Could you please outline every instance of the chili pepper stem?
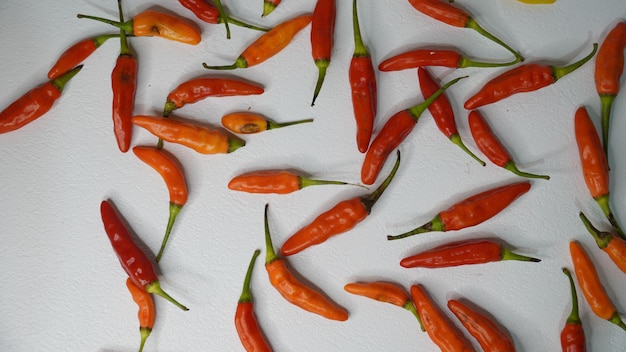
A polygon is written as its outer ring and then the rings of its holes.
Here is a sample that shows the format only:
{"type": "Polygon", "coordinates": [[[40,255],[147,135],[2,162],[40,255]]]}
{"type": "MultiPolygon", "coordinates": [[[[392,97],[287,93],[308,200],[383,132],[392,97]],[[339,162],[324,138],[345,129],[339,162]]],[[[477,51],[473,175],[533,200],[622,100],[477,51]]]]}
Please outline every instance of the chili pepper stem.
{"type": "Polygon", "coordinates": [[[147,292],[158,295],[185,311],[186,311],[190,310],[185,306],[181,304],[164,291],[161,287],[159,281],[155,281],[145,286],[146,293],[147,292]]]}
{"type": "Polygon", "coordinates": [[[518,52],[492,34],[487,31],[478,24],[473,18],[469,17],[465,26],[466,28],[470,28],[476,31],[485,37],[491,40],[499,45],[503,47],[510,52],[516,57],[515,63],[524,61],[524,57],[518,52]]]}
{"type": "Polygon", "coordinates": [[[368,188],[362,185],[350,183],[341,181],[328,180],[324,180],[312,179],[304,177],[299,177],[299,183],[300,189],[310,186],[323,185],[349,185],[366,188],[367,189],[368,188]]]}
{"type": "Polygon", "coordinates": [[[611,111],[614,99],[615,99],[615,95],[600,95],[601,107],[601,122],[602,134],[603,148],[608,160],[609,128],[611,111]]]}
{"type": "Polygon", "coordinates": [[[389,235],[387,236],[387,240],[395,240],[404,238],[409,237],[413,235],[430,232],[435,231],[445,231],[443,223],[438,215],[427,223],[413,230],[397,235],[393,236],[389,235]]]}
{"type": "Polygon", "coordinates": [[[501,253],[501,260],[526,261],[524,262],[540,262],[541,260],[537,258],[521,255],[513,252],[509,249],[505,247],[503,247],[501,253]]]}
{"type": "Polygon", "coordinates": [[[403,307],[405,309],[412,313],[416,318],[417,319],[420,326],[420,328],[422,331],[426,331],[423,325],[421,318],[418,313],[412,300],[410,298],[403,307]]]}
{"type": "Polygon", "coordinates": [[[611,239],[611,234],[604,232],[602,232],[593,226],[589,220],[584,214],[580,211],[579,216],[584,225],[588,231],[593,237],[597,244],[600,249],[607,247],[609,242],[611,239]]]}
{"type": "Polygon", "coordinates": [[[368,214],[369,214],[372,208],[391,182],[395,175],[399,167],[401,159],[400,152],[401,151],[397,150],[397,157],[394,165],[391,171],[384,181],[379,185],[377,189],[369,195],[361,198],[361,202],[364,206],[368,214]]]}
{"type": "Polygon", "coordinates": [[[151,329],[149,328],[144,327],[140,327],[140,334],[141,340],[139,348],[139,352],[142,352],[147,339],[151,333],[151,329]]]}
{"type": "Polygon", "coordinates": [[[226,32],[226,38],[229,39],[231,38],[230,28],[229,25],[230,19],[228,15],[224,10],[222,5],[221,0],[215,0],[215,3],[217,8],[219,12],[219,16],[222,20],[225,26],[226,32]]]}
{"type": "Polygon", "coordinates": [[[538,178],[548,180],[550,179],[550,176],[546,175],[539,175],[520,171],[514,161],[511,160],[503,166],[503,168],[510,171],[519,176],[527,178],[538,178]]]}
{"type": "Polygon", "coordinates": [[[609,194],[605,194],[605,195],[594,198],[597,203],[611,224],[618,235],[624,239],[626,239],[626,237],[623,231],[617,222],[611,209],[609,204],[610,200],[609,194]]]}
{"type": "Polygon", "coordinates": [[[269,223],[267,214],[268,208],[268,204],[266,204],[264,210],[264,229],[265,233],[266,251],[266,265],[271,263],[279,258],[275,251],[272,241],[269,227],[269,223]]]}
{"type": "Polygon", "coordinates": [[[487,165],[486,164],[486,163],[468,149],[463,142],[459,134],[455,134],[450,137],[450,141],[458,146],[475,160],[481,164],[483,166],[487,165]]]}
{"type": "Polygon", "coordinates": [[[595,54],[599,45],[595,42],[593,45],[593,50],[586,56],[578,61],[575,62],[566,66],[560,67],[551,66],[552,73],[555,81],[570,73],[574,71],[581,66],[591,59],[595,54]]]}
{"type": "Polygon", "coordinates": [[[319,60],[315,60],[315,65],[317,66],[318,70],[318,77],[315,88],[313,98],[311,104],[313,107],[318,96],[324,81],[326,74],[328,66],[329,68],[330,60],[326,59],[321,59],[319,60]]]}
{"type": "Polygon", "coordinates": [[[457,68],[476,67],[488,68],[501,67],[511,66],[521,61],[520,58],[516,58],[515,60],[507,62],[501,63],[494,63],[475,61],[468,58],[462,55],[458,64],[457,68]]]}
{"type": "MultiPolygon", "coordinates": [[[[272,28],[266,28],[260,27],[250,24],[244,22],[228,16],[228,23],[236,25],[241,27],[259,31],[266,32],[270,30],[272,28]]],[[[220,18],[218,23],[222,23],[225,21],[221,18],[220,18]]]]}
{"type": "Polygon", "coordinates": [[[572,299],[572,307],[571,312],[566,321],[566,323],[571,324],[582,324],[579,316],[578,301],[576,290],[573,278],[570,272],[567,268],[562,268],[563,273],[567,276],[570,284],[571,295],[572,299]]]}
{"type": "Polygon", "coordinates": [[[239,68],[247,68],[248,65],[246,61],[243,57],[240,57],[236,59],[236,60],[232,65],[216,66],[210,66],[205,63],[203,63],[203,67],[207,69],[216,70],[231,70],[239,68]]]}
{"type": "Polygon", "coordinates": [[[421,103],[410,108],[408,110],[413,118],[418,119],[421,115],[432,103],[434,101],[441,95],[451,86],[456,83],[460,80],[469,77],[467,76],[462,76],[454,79],[448,82],[442,86],[429,97],[421,103]]]}
{"type": "Polygon", "coordinates": [[[616,312],[608,321],[618,326],[624,330],[626,331],[626,325],[622,320],[619,314],[619,313],[616,312]]]}
{"type": "Polygon", "coordinates": [[[66,73],[56,78],[51,81],[54,86],[61,92],[67,83],[69,81],[82,69],[83,65],[79,65],[74,68],[66,73]]]}
{"type": "Polygon", "coordinates": [[[164,237],[159,251],[156,257],[156,262],[158,263],[162,256],[169,238],[172,229],[176,219],[179,213],[182,208],[182,206],[174,203],[170,203],[169,208],[169,217],[164,237]]]}
{"type": "Polygon", "coordinates": [[[228,140],[229,145],[227,153],[229,153],[233,152],[238,149],[245,146],[245,144],[246,144],[244,140],[237,138],[229,138],[229,142],[228,140]]]}
{"type": "Polygon", "coordinates": [[[313,122],[313,119],[301,119],[303,120],[289,121],[291,122],[278,123],[274,121],[268,120],[267,129],[272,129],[290,126],[305,123],[309,123],[313,122]]]}
{"type": "Polygon", "coordinates": [[[239,303],[246,302],[251,302],[253,299],[250,287],[253,269],[255,262],[261,251],[258,248],[253,254],[248,267],[244,281],[242,292],[239,299],[239,303]]]}
{"type": "Polygon", "coordinates": [[[82,19],[89,19],[109,24],[118,28],[126,33],[132,33],[133,29],[132,28],[132,20],[127,21],[123,22],[116,21],[100,17],[92,16],[91,15],[77,14],[77,18],[82,19]]]}
{"type": "Polygon", "coordinates": [[[359,22],[358,16],[357,5],[357,0],[353,0],[353,20],[354,42],[355,46],[354,57],[367,57],[370,55],[367,48],[362,39],[359,22]]]}
{"type": "Polygon", "coordinates": [[[275,10],[276,6],[276,5],[273,4],[268,2],[264,2],[262,17],[268,16],[269,14],[275,10]]]}

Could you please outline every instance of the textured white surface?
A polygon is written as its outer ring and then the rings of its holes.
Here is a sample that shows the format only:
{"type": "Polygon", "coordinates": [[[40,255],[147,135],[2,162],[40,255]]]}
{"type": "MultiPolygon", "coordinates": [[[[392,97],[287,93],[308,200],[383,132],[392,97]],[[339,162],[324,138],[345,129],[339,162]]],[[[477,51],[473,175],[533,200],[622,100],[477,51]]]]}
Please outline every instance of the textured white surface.
{"type": "MultiPolygon", "coordinates": [[[[599,102],[593,85],[593,61],[542,91],[519,95],[481,109],[522,170],[552,175],[551,181],[534,180],[532,190],[499,215],[476,227],[448,234],[432,233],[388,243],[385,235],[403,232],[429,220],[436,212],[478,191],[520,179],[491,164],[481,167],[441,135],[427,112],[401,147],[403,160],[396,178],[367,219],[352,230],[288,259],[294,269],[351,312],[348,322],[331,322],[287,304],[269,284],[261,255],[254,270],[252,286],[258,320],[275,351],[438,351],[407,311],[343,292],[344,283],[382,279],[408,286],[420,282],[457,326],[444,304],[451,298],[464,298],[489,312],[510,332],[520,352],[559,351],[559,334],[571,307],[568,282],[559,269],[571,266],[567,244],[572,238],[583,242],[600,269],[601,278],[619,310],[626,311],[626,278],[595,245],[578,219],[580,209],[606,229],[602,215],[585,188],[573,133],[573,114],[577,106],[586,105],[599,126],[599,102]],[[414,252],[456,239],[497,236],[520,252],[541,258],[541,263],[506,262],[436,270],[402,269],[397,261],[414,252]]],[[[167,217],[167,192],[161,178],[131,153],[120,154],[113,137],[110,114],[110,74],[120,47],[113,39],[91,56],[49,113],[20,130],[0,136],[1,179],[0,262],[0,351],[135,351],[139,343],[135,306],[124,285],[125,276],[105,235],[99,213],[99,203],[110,198],[151,253],[158,251],[167,217]]],[[[163,288],[191,309],[185,313],[157,297],[157,322],[145,351],[243,351],[232,321],[249,258],[257,247],[263,249],[263,207],[267,202],[275,245],[338,201],[366,193],[362,188],[335,186],[312,187],[287,196],[238,194],[225,188],[229,179],[242,172],[267,167],[300,169],[314,177],[358,182],[363,157],[355,148],[347,69],[353,51],[351,1],[337,0],[336,46],[326,80],[315,107],[309,107],[317,71],[310,57],[309,26],[283,52],[259,66],[225,73],[264,84],[266,91],[262,96],[207,99],[179,110],[178,115],[219,125],[223,113],[250,109],[282,122],[313,117],[315,122],[244,137],[248,145],[232,154],[205,156],[175,145],[166,146],[184,165],[191,196],[178,219],[159,269],[163,288]]],[[[66,48],[86,36],[116,31],[104,24],[75,18],[77,12],[116,19],[116,2],[11,0],[0,3],[0,61],[3,67],[0,106],[6,106],[29,89],[44,82],[49,67],[66,48]]],[[[623,0],[558,0],[554,5],[526,5],[513,0],[455,1],[476,16],[477,21],[524,54],[527,60],[565,64],[584,56],[626,12],[623,0]]],[[[135,113],[159,114],[169,90],[192,77],[217,75],[202,68],[201,63],[229,64],[259,33],[231,25],[232,39],[226,40],[223,26],[202,23],[176,1],[124,1],[127,18],[153,6],[194,19],[203,30],[203,43],[193,47],[156,38],[131,38],[131,43],[140,60],[139,82],[135,113]]],[[[375,62],[414,47],[432,45],[453,46],[476,58],[508,60],[508,52],[472,31],[449,27],[417,13],[406,0],[360,1],[359,8],[362,33],[375,62]]],[[[618,220],[626,221],[626,139],[626,99],[620,94],[614,105],[611,142],[612,206],[618,220]]],[[[416,74],[413,70],[378,74],[379,104],[376,132],[394,112],[421,101],[416,74]]],[[[462,104],[482,83],[505,69],[431,69],[441,81],[469,74],[447,93],[455,105],[459,130],[469,148],[475,151],[462,104]]],[[[272,15],[261,19],[262,1],[224,0],[230,15],[268,27],[300,13],[312,12],[315,1],[285,0],[272,15]]],[[[590,351],[621,351],[626,343],[626,332],[594,315],[578,292],[590,351]]],[[[153,144],[156,138],[136,127],[132,145],[153,144]]]]}

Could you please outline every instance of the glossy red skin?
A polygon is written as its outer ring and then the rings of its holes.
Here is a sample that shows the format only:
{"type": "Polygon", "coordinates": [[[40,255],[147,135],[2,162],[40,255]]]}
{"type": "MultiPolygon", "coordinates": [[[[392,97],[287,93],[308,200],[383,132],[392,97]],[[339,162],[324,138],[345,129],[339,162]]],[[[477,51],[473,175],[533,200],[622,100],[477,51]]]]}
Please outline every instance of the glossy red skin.
{"type": "Polygon", "coordinates": [[[476,144],[480,151],[493,163],[498,166],[503,167],[511,161],[511,157],[496,136],[480,112],[473,110],[469,113],[468,120],[471,133],[476,144]]]}
{"type": "Polygon", "coordinates": [[[264,93],[264,88],[256,84],[250,83],[235,79],[217,78],[197,78],[185,82],[181,84],[168,94],[167,101],[173,103],[178,109],[187,104],[194,103],[208,97],[220,97],[246,95],[256,95],[264,93]]]}
{"type": "Polygon", "coordinates": [[[334,44],[334,33],[336,14],[336,4],[335,0],[317,0],[316,6],[313,15],[311,25],[311,44],[312,56],[314,60],[330,60],[332,51],[334,44]]]}
{"type": "Polygon", "coordinates": [[[574,119],[575,127],[575,136],[578,148],[583,176],[586,184],[591,196],[594,198],[602,197],[610,193],[610,182],[608,162],[598,133],[585,107],[581,106],[576,110],[574,119]]]}
{"type": "MultiPolygon", "coordinates": [[[[445,94],[442,94],[430,104],[428,108],[439,130],[448,138],[458,134],[453,107],[445,94]]],[[[418,71],[419,84],[424,100],[433,95],[440,87],[438,83],[434,80],[427,70],[419,66],[418,71]]]]}
{"type": "Polygon", "coordinates": [[[95,38],[87,38],[73,45],[64,52],[53,66],[48,73],[48,78],[52,80],[67,72],[78,65],[98,49],[99,45],[95,38]]]}
{"type": "Polygon", "coordinates": [[[426,66],[436,66],[453,68],[457,68],[461,59],[461,55],[455,51],[449,50],[418,49],[399,54],[387,59],[380,63],[378,67],[380,71],[386,72],[389,71],[395,71],[409,69],[426,66]]]}
{"type": "Polygon", "coordinates": [[[584,330],[582,324],[567,323],[562,330],[560,337],[562,349],[563,352],[586,352],[586,342],[584,330]]]}
{"type": "Polygon", "coordinates": [[[114,132],[118,146],[121,152],[127,152],[130,147],[132,136],[133,125],[131,121],[133,114],[136,89],[137,89],[137,75],[138,67],[137,60],[133,55],[119,55],[111,76],[113,96],[112,111],[113,126],[114,132]]]}
{"type": "Polygon", "coordinates": [[[186,8],[193,12],[199,19],[207,23],[212,24],[217,24],[221,22],[221,20],[218,9],[206,0],[178,0],[178,2],[186,8]]]}
{"type": "Polygon", "coordinates": [[[492,262],[501,260],[501,244],[486,240],[470,240],[468,241],[460,241],[440,246],[434,248],[405,258],[401,260],[400,265],[406,268],[420,267],[431,268],[449,267],[453,266],[477,264],[492,262]]]}
{"type": "Polygon", "coordinates": [[[466,27],[469,17],[469,15],[463,10],[452,5],[446,0],[409,0],[409,3],[418,11],[430,17],[456,27],[466,27]]]}
{"type": "Polygon", "coordinates": [[[366,152],[370,143],[373,129],[374,121],[377,111],[377,85],[375,72],[371,57],[369,56],[356,56],[352,58],[349,70],[349,79],[351,87],[352,99],[354,113],[357,129],[356,138],[358,150],[362,153],[366,152]]]}
{"type": "Polygon", "coordinates": [[[618,22],[609,32],[599,49],[596,58],[596,63],[594,76],[596,87],[598,94],[603,95],[614,96],[618,94],[620,89],[620,82],[624,67],[624,52],[626,45],[626,22],[618,22]]]}
{"type": "Polygon", "coordinates": [[[0,113],[0,134],[14,131],[35,120],[50,110],[55,101],[61,96],[61,91],[50,81],[31,90],[19,98],[2,111],[0,113]]]}
{"type": "Polygon", "coordinates": [[[516,350],[511,337],[503,330],[489,317],[483,313],[479,312],[460,302],[455,300],[449,300],[448,307],[454,314],[468,331],[479,343],[484,352],[515,352],[516,350]]]}
{"type": "Polygon", "coordinates": [[[272,350],[265,338],[258,324],[254,311],[254,304],[250,300],[245,302],[239,302],[237,306],[235,317],[235,326],[243,346],[248,352],[271,352],[272,350]]]}

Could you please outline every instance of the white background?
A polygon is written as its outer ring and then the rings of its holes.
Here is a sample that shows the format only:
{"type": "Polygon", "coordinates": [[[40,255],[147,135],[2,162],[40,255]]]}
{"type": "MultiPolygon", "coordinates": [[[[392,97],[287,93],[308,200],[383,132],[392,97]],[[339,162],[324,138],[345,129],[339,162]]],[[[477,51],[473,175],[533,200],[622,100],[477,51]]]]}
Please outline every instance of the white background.
{"type": "MultiPolygon", "coordinates": [[[[396,178],[365,221],[352,230],[288,259],[293,269],[351,312],[348,322],[332,322],[288,304],[270,285],[264,270],[263,207],[269,202],[269,219],[276,248],[292,233],[341,200],[368,193],[361,188],[346,186],[313,187],[288,195],[253,195],[229,191],[225,186],[237,173],[264,168],[291,168],[314,177],[358,182],[363,155],[356,150],[347,69],[353,51],[351,1],[338,0],[335,48],[326,81],[315,106],[309,106],[317,72],[310,55],[309,26],[282,53],[256,67],[219,73],[204,70],[200,64],[230,64],[260,33],[231,25],[232,39],[226,40],[223,25],[206,25],[176,1],[123,1],[127,18],[153,6],[193,19],[203,30],[203,42],[194,47],[157,38],[130,38],[140,64],[135,113],[160,114],[168,92],[182,82],[199,76],[234,75],[265,85],[265,94],[258,96],[207,99],[177,111],[177,115],[217,125],[224,113],[249,109],[281,122],[313,117],[315,122],[243,137],[248,145],[229,155],[201,155],[181,146],[166,144],[184,166],[191,196],[178,219],[159,268],[162,287],[189,308],[186,313],[156,296],[157,321],[145,351],[243,351],[232,321],[247,265],[255,248],[263,249],[253,273],[252,287],[258,320],[275,351],[438,351],[411,314],[399,308],[344,292],[343,285],[354,281],[387,280],[407,287],[420,282],[456,325],[460,326],[444,305],[451,298],[465,298],[488,312],[511,333],[519,351],[554,351],[560,349],[559,334],[571,309],[569,285],[560,268],[571,267],[567,241],[581,240],[599,268],[601,278],[618,309],[626,312],[626,278],[597,247],[577,218],[581,209],[603,230],[609,227],[584,185],[573,132],[574,110],[584,104],[599,127],[600,104],[593,83],[593,60],[554,85],[532,93],[515,96],[480,110],[523,170],[551,175],[551,181],[532,180],[532,189],[496,217],[476,227],[452,233],[431,233],[389,243],[385,235],[405,232],[430,220],[437,212],[472,194],[521,179],[490,163],[482,167],[441,135],[427,111],[400,148],[403,160],[396,178]],[[435,270],[401,268],[397,262],[406,255],[454,240],[495,236],[521,253],[542,258],[540,263],[504,262],[435,270]]],[[[118,41],[110,40],[91,56],[49,113],[18,131],[0,136],[0,215],[0,298],[0,351],[136,351],[139,342],[136,309],[124,284],[125,276],[106,237],[99,214],[100,201],[110,198],[152,255],[158,251],[168,215],[168,193],[161,178],[131,153],[120,154],[112,134],[110,74],[119,51],[118,41]]],[[[105,24],[76,18],[77,12],[116,19],[116,1],[25,0],[0,3],[0,61],[2,65],[0,106],[7,106],[31,88],[46,81],[47,70],[65,49],[87,36],[116,31],[105,24]]],[[[531,62],[566,64],[586,55],[626,13],[623,0],[558,0],[554,5],[528,5],[513,0],[455,1],[474,15],[478,22],[522,53],[531,62]]],[[[396,53],[423,46],[453,46],[480,60],[510,60],[510,53],[471,30],[450,27],[416,12],[406,0],[360,1],[359,12],[363,37],[376,63],[396,53]]],[[[621,94],[615,101],[610,142],[613,210],[626,226],[626,139],[626,100],[621,94]]],[[[379,106],[375,133],[393,113],[422,101],[415,70],[378,74],[379,106]]],[[[430,69],[441,82],[463,75],[470,75],[447,92],[455,108],[460,134],[471,150],[478,152],[469,132],[463,102],[487,80],[506,69],[430,69]]],[[[312,12],[315,1],[284,1],[269,17],[261,18],[262,0],[224,0],[231,16],[268,27],[299,14],[312,12]]],[[[578,292],[590,351],[619,351],[626,345],[626,331],[596,317],[578,292]]],[[[132,145],[154,145],[157,138],[136,127],[132,145]]],[[[392,165],[389,161],[381,173],[385,176],[392,165]]]]}

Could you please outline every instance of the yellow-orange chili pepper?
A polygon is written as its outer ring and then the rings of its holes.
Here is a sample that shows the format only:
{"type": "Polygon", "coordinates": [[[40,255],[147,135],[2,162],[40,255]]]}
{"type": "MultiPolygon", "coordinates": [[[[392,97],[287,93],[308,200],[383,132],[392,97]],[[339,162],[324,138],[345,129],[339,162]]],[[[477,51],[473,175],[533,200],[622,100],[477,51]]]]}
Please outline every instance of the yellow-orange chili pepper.
{"type": "Polygon", "coordinates": [[[144,346],[147,339],[150,335],[156,319],[156,311],[152,295],[134,284],[130,278],[127,278],[126,285],[131,295],[133,300],[138,306],[138,313],[139,327],[141,339],[139,350],[139,352],[143,351],[144,346]]]}
{"type": "Polygon", "coordinates": [[[282,194],[289,194],[300,190],[306,187],[320,185],[350,185],[361,186],[341,181],[312,179],[301,175],[293,171],[285,170],[259,170],[242,174],[234,177],[228,184],[229,189],[243,192],[267,194],[269,193],[282,194]]]}
{"type": "Polygon", "coordinates": [[[282,123],[278,123],[257,113],[247,112],[235,112],[224,115],[221,120],[223,126],[232,132],[240,134],[252,134],[262,132],[268,130],[285,127],[298,124],[313,122],[313,119],[306,119],[282,123]]]}

